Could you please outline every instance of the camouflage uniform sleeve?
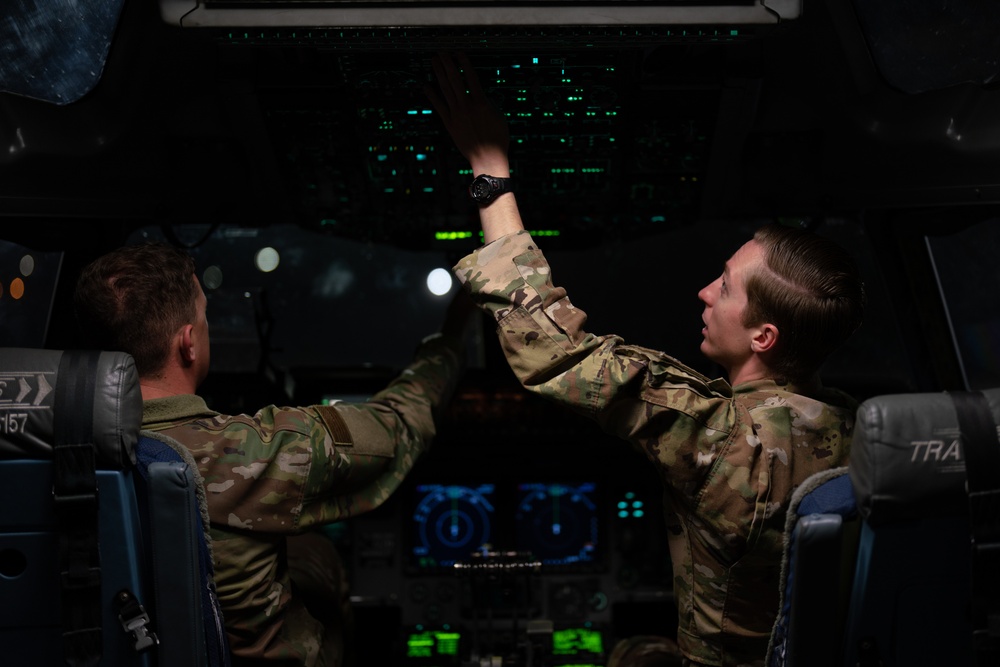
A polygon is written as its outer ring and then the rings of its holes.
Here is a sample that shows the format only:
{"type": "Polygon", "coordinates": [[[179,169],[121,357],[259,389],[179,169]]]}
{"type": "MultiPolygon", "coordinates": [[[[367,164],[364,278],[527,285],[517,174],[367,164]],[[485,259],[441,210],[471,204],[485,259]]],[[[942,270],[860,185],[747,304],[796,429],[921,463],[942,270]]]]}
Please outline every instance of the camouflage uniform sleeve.
{"type": "Polygon", "coordinates": [[[326,426],[325,452],[314,451],[314,463],[306,489],[300,528],[331,522],[366,512],[379,506],[398,488],[421,454],[428,449],[436,433],[435,423],[439,410],[451,397],[462,368],[459,342],[437,335],[425,339],[418,350],[415,360],[385,388],[364,403],[339,403],[314,408],[326,426]],[[338,495],[331,500],[331,490],[338,495]]]}
{"type": "Polygon", "coordinates": [[[548,263],[525,231],[498,239],[460,261],[454,270],[460,281],[467,286],[476,302],[496,319],[501,345],[512,370],[525,387],[597,420],[607,432],[640,444],[643,426],[663,407],[671,414],[658,416],[662,427],[668,417],[675,423],[662,430],[673,433],[671,447],[676,451],[700,445],[697,436],[705,426],[713,426],[725,432],[732,426],[731,390],[725,381],[712,381],[662,353],[626,344],[616,335],[598,336],[585,332],[586,314],[572,304],[564,289],[553,284],[548,263]],[[674,386],[668,401],[650,400],[649,385],[674,386]]]}
{"type": "Polygon", "coordinates": [[[613,336],[596,337],[582,331],[587,315],[574,307],[564,289],[556,287],[551,283],[549,266],[526,231],[497,239],[462,260],[454,269],[458,279],[467,286],[474,300],[496,320],[502,346],[513,371],[525,387],[568,403],[584,411],[593,410],[598,397],[589,383],[564,375],[567,371],[592,359],[592,363],[604,364],[602,349],[621,341],[613,336]]]}
{"type": "Polygon", "coordinates": [[[315,525],[340,520],[368,511],[382,504],[398,486],[435,436],[435,413],[450,397],[462,367],[458,343],[438,335],[422,343],[413,362],[389,385],[366,402],[295,408],[269,406],[252,415],[206,417],[180,425],[165,424],[158,427],[191,449],[203,476],[212,522],[237,529],[281,533],[295,533],[315,525]]]}

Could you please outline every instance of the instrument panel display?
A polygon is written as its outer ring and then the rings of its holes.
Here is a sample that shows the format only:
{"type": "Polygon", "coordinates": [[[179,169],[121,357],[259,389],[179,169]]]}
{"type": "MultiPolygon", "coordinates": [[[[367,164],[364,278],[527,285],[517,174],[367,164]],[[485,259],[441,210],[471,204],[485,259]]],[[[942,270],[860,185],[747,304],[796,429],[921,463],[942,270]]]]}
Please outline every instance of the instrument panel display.
{"type": "Polygon", "coordinates": [[[409,532],[409,566],[412,571],[436,572],[472,560],[475,554],[491,552],[513,552],[538,561],[543,568],[560,570],[591,569],[602,566],[603,538],[606,523],[597,485],[591,481],[561,481],[541,480],[507,484],[483,483],[476,484],[424,483],[416,485],[409,532]]]}

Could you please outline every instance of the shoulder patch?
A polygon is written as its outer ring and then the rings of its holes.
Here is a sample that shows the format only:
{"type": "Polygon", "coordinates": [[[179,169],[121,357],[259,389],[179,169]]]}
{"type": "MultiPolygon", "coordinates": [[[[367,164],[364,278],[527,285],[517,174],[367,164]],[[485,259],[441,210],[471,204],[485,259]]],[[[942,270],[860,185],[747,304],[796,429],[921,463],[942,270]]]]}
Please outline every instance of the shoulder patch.
{"type": "Polygon", "coordinates": [[[340,413],[332,406],[316,406],[316,410],[331,436],[335,446],[353,447],[354,443],[350,430],[340,413]]]}

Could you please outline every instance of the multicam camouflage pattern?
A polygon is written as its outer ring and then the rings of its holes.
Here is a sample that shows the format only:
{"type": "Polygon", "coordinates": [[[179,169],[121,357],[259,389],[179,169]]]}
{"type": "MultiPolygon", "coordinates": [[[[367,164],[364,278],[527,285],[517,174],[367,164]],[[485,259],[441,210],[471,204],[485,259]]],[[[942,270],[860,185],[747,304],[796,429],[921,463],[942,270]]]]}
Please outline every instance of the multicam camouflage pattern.
{"type": "Polygon", "coordinates": [[[595,336],[584,331],[586,314],[572,305],[564,290],[552,284],[549,265],[526,232],[501,238],[463,259],[454,269],[459,279],[470,287],[474,299],[496,318],[499,339],[512,369],[527,388],[596,420],[604,430],[637,445],[657,468],[664,483],[664,503],[679,618],[678,643],[687,660],[704,665],[762,665],[777,609],[784,517],[794,488],[815,472],[846,464],[856,405],[847,395],[817,386],[794,386],[765,379],[732,387],[722,379],[711,380],[662,353],[626,344],[617,336],[595,336]]]}
{"type": "Polygon", "coordinates": [[[145,401],[143,428],[167,434],[191,450],[204,482],[211,524],[217,588],[236,665],[255,659],[267,664],[318,667],[339,664],[339,639],[313,617],[294,595],[285,557],[286,537],[323,524],[349,518],[378,507],[395,491],[435,435],[434,412],[450,397],[460,371],[459,345],[440,336],[425,340],[412,364],[386,388],[365,403],[295,408],[269,406],[252,415],[226,416],[210,410],[201,398],[190,395],[145,401]]]}
{"type": "Polygon", "coordinates": [[[667,637],[648,635],[639,635],[620,640],[614,647],[608,658],[607,667],[684,667],[682,657],[676,641],[667,637]]]}

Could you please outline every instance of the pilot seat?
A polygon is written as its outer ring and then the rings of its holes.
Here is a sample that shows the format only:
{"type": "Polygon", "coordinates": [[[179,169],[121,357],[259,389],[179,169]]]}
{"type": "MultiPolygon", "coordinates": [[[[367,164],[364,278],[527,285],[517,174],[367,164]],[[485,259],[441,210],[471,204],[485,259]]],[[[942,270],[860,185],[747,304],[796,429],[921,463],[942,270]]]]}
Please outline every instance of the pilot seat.
{"type": "Polygon", "coordinates": [[[859,407],[849,466],[812,476],[795,493],[787,519],[782,601],[767,657],[768,667],[957,667],[1000,665],[1000,388],[978,392],[894,394],[869,398],[859,407]]]}
{"type": "Polygon", "coordinates": [[[212,667],[229,664],[227,645],[214,588],[204,500],[196,467],[184,447],[141,430],[142,400],[134,361],[125,353],[0,348],[0,601],[0,656],[5,667],[72,666],[212,667]]]}

